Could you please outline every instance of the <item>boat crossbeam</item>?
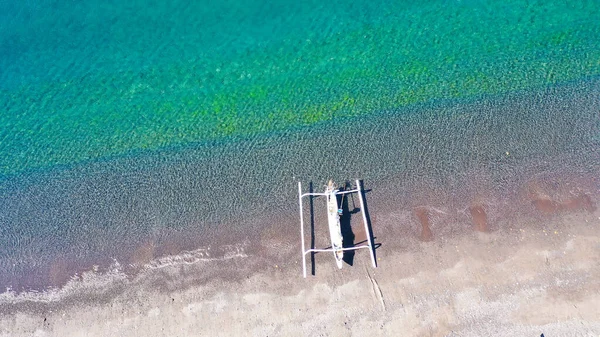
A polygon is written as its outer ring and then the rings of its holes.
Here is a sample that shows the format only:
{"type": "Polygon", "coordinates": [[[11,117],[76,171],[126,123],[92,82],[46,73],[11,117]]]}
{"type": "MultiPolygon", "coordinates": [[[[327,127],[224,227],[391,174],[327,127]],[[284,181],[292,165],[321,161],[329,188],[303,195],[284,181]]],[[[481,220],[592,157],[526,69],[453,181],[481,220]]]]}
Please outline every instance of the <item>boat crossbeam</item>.
{"type": "Polygon", "coordinates": [[[350,247],[338,249],[329,248],[323,249],[316,249],[318,248],[313,249],[309,249],[304,252],[305,255],[311,252],[329,252],[342,251],[346,251],[357,250],[363,248],[371,248],[367,245],[362,245],[360,246],[350,247]]]}

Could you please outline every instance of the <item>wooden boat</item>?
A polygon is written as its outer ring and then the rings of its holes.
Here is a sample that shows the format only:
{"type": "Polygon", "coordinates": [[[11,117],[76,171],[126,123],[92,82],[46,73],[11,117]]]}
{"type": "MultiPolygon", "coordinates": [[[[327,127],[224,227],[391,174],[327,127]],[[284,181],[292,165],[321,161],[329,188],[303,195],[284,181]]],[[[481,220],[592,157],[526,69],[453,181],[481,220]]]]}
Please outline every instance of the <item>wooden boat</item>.
{"type": "Polygon", "coordinates": [[[326,188],[327,202],[328,222],[332,248],[337,265],[341,270],[343,263],[343,239],[341,231],[340,218],[340,208],[338,202],[337,195],[338,189],[336,189],[332,180],[330,180],[326,188]]]}
{"type": "MultiPolygon", "coordinates": [[[[365,208],[365,203],[363,197],[364,191],[360,180],[356,180],[356,188],[351,190],[345,189],[341,191],[335,188],[334,182],[330,180],[326,187],[324,192],[315,192],[302,193],[302,184],[298,181],[298,195],[300,222],[300,229],[302,253],[302,261],[303,277],[307,278],[307,272],[306,255],[318,252],[333,252],[337,265],[341,270],[342,266],[343,252],[346,250],[354,250],[366,248],[370,250],[371,263],[375,269],[377,266],[374,249],[374,243],[372,239],[365,208]],[[323,197],[324,195],[327,199],[327,204],[328,222],[331,241],[331,247],[325,248],[315,248],[313,242],[308,250],[306,249],[305,240],[303,202],[303,197],[323,197]],[[356,192],[358,194],[364,227],[367,238],[366,243],[361,245],[356,245],[352,247],[343,248],[343,240],[341,230],[340,217],[342,213],[337,197],[339,195],[343,195],[356,192]]],[[[314,230],[314,226],[310,229],[314,230]]]]}

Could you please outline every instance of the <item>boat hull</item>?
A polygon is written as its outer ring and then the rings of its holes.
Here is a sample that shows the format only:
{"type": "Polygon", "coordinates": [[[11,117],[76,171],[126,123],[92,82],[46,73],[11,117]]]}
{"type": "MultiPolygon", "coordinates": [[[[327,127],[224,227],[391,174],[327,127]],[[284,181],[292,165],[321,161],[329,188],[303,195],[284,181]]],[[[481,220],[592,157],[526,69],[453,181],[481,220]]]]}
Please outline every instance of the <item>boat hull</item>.
{"type": "Polygon", "coordinates": [[[334,188],[331,181],[327,188],[327,199],[328,221],[332,247],[338,268],[342,269],[343,255],[344,253],[342,249],[343,247],[343,236],[342,238],[340,219],[338,199],[336,194],[338,190],[334,188]]]}

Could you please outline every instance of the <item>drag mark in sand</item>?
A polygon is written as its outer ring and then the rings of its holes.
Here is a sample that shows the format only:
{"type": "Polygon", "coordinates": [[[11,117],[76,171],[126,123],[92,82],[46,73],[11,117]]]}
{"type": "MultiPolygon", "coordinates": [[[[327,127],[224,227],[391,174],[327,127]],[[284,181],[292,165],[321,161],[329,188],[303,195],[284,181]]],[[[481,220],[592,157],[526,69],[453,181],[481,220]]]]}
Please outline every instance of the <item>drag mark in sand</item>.
{"type": "Polygon", "coordinates": [[[365,266],[365,271],[371,283],[373,292],[379,301],[382,307],[382,311],[386,311],[386,307],[382,292],[377,282],[370,274],[366,267],[365,266]]]}

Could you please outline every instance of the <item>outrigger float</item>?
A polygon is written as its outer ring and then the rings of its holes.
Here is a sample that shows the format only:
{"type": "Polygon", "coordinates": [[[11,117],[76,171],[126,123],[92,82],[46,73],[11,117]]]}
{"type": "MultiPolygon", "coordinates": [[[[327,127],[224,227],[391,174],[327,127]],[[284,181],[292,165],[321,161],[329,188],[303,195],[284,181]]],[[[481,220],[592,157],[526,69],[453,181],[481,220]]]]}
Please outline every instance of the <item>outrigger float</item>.
{"type": "Polygon", "coordinates": [[[342,269],[343,261],[344,251],[355,250],[366,248],[370,250],[371,261],[374,268],[377,268],[374,252],[374,247],[369,228],[364,203],[362,186],[360,180],[356,180],[356,189],[350,190],[340,190],[336,188],[332,180],[330,180],[323,193],[302,193],[302,187],[301,182],[298,182],[298,188],[300,215],[303,273],[304,278],[307,278],[306,259],[307,253],[322,252],[333,252],[338,268],[342,269]],[[318,249],[311,245],[310,249],[305,249],[305,240],[303,214],[303,197],[307,197],[320,196],[325,196],[327,200],[326,202],[329,230],[331,242],[331,248],[318,249]],[[364,227],[367,238],[366,244],[350,247],[343,248],[343,239],[340,222],[340,216],[344,213],[338,202],[337,195],[344,195],[350,193],[358,193],[364,227]]]}

